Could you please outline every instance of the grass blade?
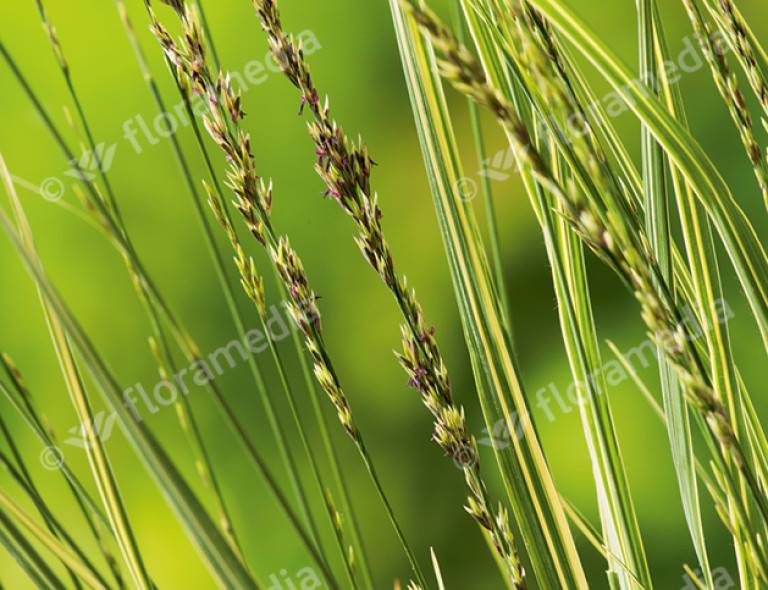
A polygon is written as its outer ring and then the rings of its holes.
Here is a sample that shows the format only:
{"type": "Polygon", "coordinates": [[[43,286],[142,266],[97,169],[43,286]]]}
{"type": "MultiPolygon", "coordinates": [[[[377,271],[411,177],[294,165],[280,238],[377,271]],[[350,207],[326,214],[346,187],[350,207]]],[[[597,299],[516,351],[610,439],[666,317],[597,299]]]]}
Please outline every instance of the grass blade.
{"type": "MultiPolygon", "coordinates": [[[[694,465],[694,453],[688,411],[680,384],[671,365],[667,362],[661,349],[657,346],[657,358],[662,392],[667,420],[667,431],[684,512],[702,570],[710,587],[712,582],[708,561],[694,465]]],[[[663,281],[674,289],[672,277],[669,213],[666,173],[666,155],[648,127],[642,125],[642,167],[645,223],[645,228],[650,244],[650,249],[657,261],[663,281]]],[[[659,64],[656,49],[657,12],[654,0],[637,0],[641,81],[652,95],[659,96],[659,64]]]]}
{"type": "Polygon", "coordinates": [[[469,349],[472,353],[478,389],[487,425],[491,433],[494,421],[491,408],[498,407],[511,434],[522,428],[522,437],[512,437],[513,448],[499,459],[514,515],[533,566],[534,578],[544,587],[586,588],[586,582],[566,518],[536,434],[493,292],[488,266],[483,252],[479,250],[476,223],[456,193],[458,179],[462,178],[454,139],[433,55],[418,31],[415,23],[396,0],[390,2],[404,69],[445,247],[451,270],[469,349]]]}
{"type": "Polygon", "coordinates": [[[650,95],[636,80],[629,70],[574,13],[563,0],[529,0],[533,5],[594,65],[635,114],[649,129],[693,189],[708,213],[723,242],[757,323],[764,344],[768,349],[768,265],[765,250],[749,220],[733,198],[730,190],[712,161],[692,136],[666,110],[657,98],[650,95]]]}
{"type": "MultiPolygon", "coordinates": [[[[125,507],[117,487],[117,483],[101,440],[94,428],[94,419],[89,400],[73,354],[63,328],[46,300],[40,292],[41,302],[63,376],[79,419],[87,440],[86,451],[93,474],[127,567],[133,578],[134,584],[141,590],[149,590],[152,586],[127,515],[125,507]]],[[[30,256],[31,262],[43,273],[42,265],[36,253],[31,230],[2,156],[0,156],[0,176],[3,180],[17,220],[18,231],[30,256]]]]}
{"type": "MultiPolygon", "coordinates": [[[[106,586],[88,570],[74,553],[66,547],[54,536],[36,523],[34,519],[30,516],[2,490],[0,490],[0,513],[7,512],[12,516],[17,519],[27,532],[36,539],[78,576],[88,587],[94,590],[107,590],[106,586]]],[[[63,589],[64,585],[57,585],[63,589]]]]}
{"type": "Polygon", "coordinates": [[[50,308],[52,317],[56,318],[82,356],[87,366],[102,389],[111,408],[117,415],[126,435],[145,464],[156,480],[212,572],[223,586],[230,584],[244,588],[257,588],[255,583],[244,569],[223,538],[199,501],[177,470],[163,449],[146,428],[123,403],[122,390],[103,360],[52,286],[37,262],[35,254],[30,251],[23,238],[13,227],[5,212],[0,211],[0,224],[19,253],[50,308]]]}

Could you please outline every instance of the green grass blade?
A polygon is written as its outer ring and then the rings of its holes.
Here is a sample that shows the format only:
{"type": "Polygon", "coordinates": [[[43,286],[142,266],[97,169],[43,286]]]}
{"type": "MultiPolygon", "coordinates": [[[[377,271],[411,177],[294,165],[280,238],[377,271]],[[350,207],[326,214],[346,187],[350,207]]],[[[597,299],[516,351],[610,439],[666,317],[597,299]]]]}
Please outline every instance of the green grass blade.
{"type": "MultiPolygon", "coordinates": [[[[490,176],[487,172],[487,156],[485,143],[478,105],[472,99],[467,99],[473,138],[477,156],[481,179],[480,185],[486,217],[486,221],[490,254],[493,267],[494,280],[500,307],[503,313],[503,317],[510,341],[513,342],[513,334],[511,310],[503,266],[496,207],[494,202],[490,176]]],[[[466,33],[465,24],[460,15],[462,0],[455,0],[453,7],[456,13],[454,17],[458,38],[463,44],[466,33]]]]}
{"type": "MultiPolygon", "coordinates": [[[[89,400],[72,351],[62,326],[58,319],[41,293],[41,302],[63,376],[74,407],[87,438],[86,452],[98,488],[127,567],[133,578],[134,584],[141,590],[149,590],[152,585],[139,550],[137,542],[128,520],[127,512],[118,489],[116,480],[101,440],[94,429],[94,419],[89,400]]],[[[43,273],[42,264],[37,255],[31,230],[2,156],[0,156],[0,176],[3,180],[17,221],[18,232],[30,257],[31,262],[43,273]]]]}
{"type": "Polygon", "coordinates": [[[0,513],[6,512],[15,518],[31,536],[37,540],[70,569],[90,588],[94,590],[107,590],[106,586],[88,570],[74,553],[66,547],[53,535],[37,524],[33,518],[28,514],[4,491],[0,489],[0,513]]]}
{"type": "Polygon", "coordinates": [[[607,397],[607,387],[604,377],[594,380],[593,375],[603,375],[598,368],[602,366],[586,274],[583,246],[562,216],[557,221],[551,219],[554,206],[550,205],[549,210],[541,213],[550,217],[548,225],[557,227],[560,252],[555,251],[551,256],[556,287],[564,338],[575,382],[585,384],[580,394],[583,398],[580,408],[593,469],[599,508],[602,516],[605,542],[610,552],[611,572],[620,588],[652,587],[651,577],[620,449],[615,425],[607,397]]]}
{"type": "Polygon", "coordinates": [[[598,70],[610,84],[625,100],[632,111],[648,128],[694,190],[709,215],[723,242],[756,321],[764,345],[768,348],[768,265],[764,248],[749,220],[734,199],[729,188],[708,155],[682,125],[669,114],[657,98],[651,96],[635,78],[630,71],[573,12],[564,0],[529,0],[598,70]]]}
{"type": "MultiPolygon", "coordinates": [[[[74,538],[65,528],[46,503],[42,495],[30,476],[29,472],[23,462],[19,462],[18,458],[13,459],[0,451],[0,460],[13,479],[35,506],[38,513],[42,518],[49,533],[62,544],[67,546],[82,564],[103,586],[107,588],[107,583],[88,557],[78,545],[74,538]]],[[[75,587],[82,588],[77,575],[69,568],[67,564],[63,563],[69,574],[75,587]]]]}
{"type": "Polygon", "coordinates": [[[8,355],[4,353],[0,355],[0,361],[13,385],[13,389],[9,388],[4,381],[0,379],[0,390],[14,409],[43,445],[43,452],[57,453],[58,470],[64,479],[95,540],[112,575],[118,588],[125,588],[118,562],[105,542],[102,530],[106,530],[109,534],[114,535],[109,520],[82,483],[69,466],[65,457],[59,452],[53,431],[35,409],[29,392],[22,381],[21,373],[8,355]]]}
{"type": "Polygon", "coordinates": [[[491,285],[490,273],[483,252],[479,250],[476,223],[456,193],[457,182],[462,176],[446,106],[433,57],[415,25],[396,0],[390,1],[404,69],[438,217],[460,309],[468,347],[472,352],[478,390],[487,424],[492,424],[491,409],[497,405],[511,433],[519,428],[513,417],[518,416],[523,432],[521,437],[513,437],[513,447],[502,460],[502,471],[514,514],[534,570],[534,576],[543,587],[583,588],[587,586],[567,521],[534,428],[491,285]]]}
{"type": "Polygon", "coordinates": [[[6,512],[0,508],[0,543],[28,576],[39,590],[64,590],[65,586],[50,568],[44,559],[12,521],[6,512]]]}
{"type": "MultiPolygon", "coordinates": [[[[528,170],[522,168],[521,175],[543,233],[550,266],[552,270],[561,324],[574,382],[584,384],[580,389],[582,421],[593,469],[608,556],[611,562],[612,576],[621,587],[637,587],[639,577],[648,588],[651,584],[644,549],[618,444],[617,436],[605,390],[607,386],[603,379],[594,379],[602,366],[592,313],[582,246],[562,216],[552,214],[556,207],[550,196],[543,193],[528,170]]],[[[493,32],[487,28],[487,21],[480,19],[474,10],[465,3],[465,14],[470,25],[487,77],[501,86],[500,90],[518,109],[520,115],[531,128],[546,129],[531,118],[531,113],[541,107],[532,103],[530,86],[521,89],[522,79],[513,84],[512,80],[520,75],[519,71],[508,72],[499,56],[503,54],[493,43],[484,41],[493,38],[493,32]]]]}
{"type": "MultiPolygon", "coordinates": [[[[684,512],[693,541],[697,556],[710,586],[712,582],[708,561],[694,465],[694,454],[688,410],[679,381],[671,365],[664,357],[663,351],[657,347],[657,357],[661,387],[667,419],[667,431],[684,512]]],[[[670,240],[669,199],[667,189],[665,152],[657,142],[649,128],[643,124],[641,132],[642,150],[642,170],[645,222],[645,230],[648,237],[651,251],[656,258],[662,278],[673,290],[670,240]]],[[[660,69],[656,49],[656,9],[654,0],[637,0],[641,82],[653,96],[659,96],[660,91],[658,74],[660,69]]]]}
{"type": "MultiPolygon", "coordinates": [[[[624,573],[629,577],[635,588],[644,589],[643,585],[634,575],[633,571],[621,561],[620,557],[612,553],[610,549],[603,542],[602,536],[598,528],[592,523],[570,502],[564,498],[563,501],[564,508],[569,519],[595,549],[608,561],[613,561],[617,566],[621,567],[624,573]]],[[[609,585],[615,583],[616,575],[612,572],[608,572],[609,580],[609,585]]]]}
{"type": "MultiPolygon", "coordinates": [[[[68,546],[99,581],[106,586],[104,579],[71,535],[56,517],[46,502],[38,487],[35,483],[14,439],[4,420],[0,419],[0,431],[7,443],[12,456],[7,456],[4,452],[0,452],[0,460],[4,465],[13,479],[33,503],[38,513],[42,517],[49,532],[68,546]]],[[[81,588],[80,583],[73,571],[67,569],[76,588],[81,588]]]]}
{"type": "Polygon", "coordinates": [[[93,376],[102,389],[112,410],[116,412],[124,431],[147,468],[153,475],[193,541],[213,573],[223,586],[230,584],[239,588],[257,588],[255,583],[243,568],[238,558],[234,555],[199,501],[182,477],[165,452],[143,423],[138,420],[123,402],[121,388],[103,360],[52,286],[37,262],[36,256],[25,243],[24,239],[13,227],[5,212],[0,211],[0,223],[16,248],[50,308],[51,316],[57,320],[80,353],[93,376]]]}

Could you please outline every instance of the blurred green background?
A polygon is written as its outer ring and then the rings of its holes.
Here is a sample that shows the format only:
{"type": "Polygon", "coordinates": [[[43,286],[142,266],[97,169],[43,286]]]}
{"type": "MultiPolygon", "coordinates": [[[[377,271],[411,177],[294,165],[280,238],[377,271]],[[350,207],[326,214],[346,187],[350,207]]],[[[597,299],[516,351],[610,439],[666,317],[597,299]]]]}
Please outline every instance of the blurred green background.
{"type": "MultiPolygon", "coordinates": [[[[346,390],[407,534],[426,565],[430,546],[440,558],[449,589],[494,589],[502,586],[474,523],[463,513],[464,489],[460,471],[430,441],[431,421],[391,354],[399,345],[399,318],[394,303],[356,251],[351,223],[322,193],[296,93],[280,75],[267,70],[262,83],[250,85],[243,99],[260,172],[275,179],[275,226],[289,235],[320,295],[327,339],[346,390]]],[[[483,428],[448,271],[426,181],[386,0],[284,0],[280,5],[288,31],[307,31],[319,46],[309,59],[322,92],[330,94],[335,114],[350,134],[362,133],[378,165],[373,176],[396,261],[418,293],[430,322],[435,324],[458,399],[465,405],[473,431],[481,438],[483,428]]],[[[157,115],[112,1],[73,0],[47,3],[98,142],[117,146],[109,174],[138,251],[161,289],[206,352],[236,337],[169,141],[149,142],[140,134],[141,154],[124,137],[123,123],[141,117],[150,125],[157,115]]],[[[150,329],[119,256],[94,229],[57,204],[49,203],[21,183],[19,188],[49,273],[125,386],[140,382],[151,388],[158,376],[147,342],[150,329]]],[[[500,221],[504,263],[523,378],[529,396],[551,383],[564,393],[570,382],[541,238],[520,184],[513,178],[493,182],[500,221]]],[[[610,393],[651,566],[660,589],[684,588],[682,564],[695,562],[679,502],[664,428],[628,380],[610,393]]],[[[285,569],[290,577],[310,563],[262,483],[245,460],[210,401],[199,389],[191,395],[250,560],[263,580],[285,569]]],[[[61,439],[77,421],[62,383],[32,282],[6,239],[0,240],[0,348],[14,357],[61,439]]],[[[107,445],[149,570],[161,588],[210,589],[214,584],[120,432],[107,445]]],[[[62,181],[63,202],[79,208],[66,162],[5,65],[0,67],[0,151],[14,175],[34,187],[51,178],[62,181]]],[[[681,79],[693,130],[720,167],[763,236],[766,216],[737,136],[705,67],[681,79]]],[[[65,112],[71,105],[32,0],[0,3],[0,36],[73,146],[77,140],[65,112]]],[[[594,490],[577,408],[572,404],[550,421],[538,407],[540,432],[560,491],[597,523],[594,490]]],[[[407,579],[408,568],[352,447],[332,421],[379,588],[389,588],[396,577],[407,579]]],[[[241,73],[248,62],[268,63],[266,42],[248,1],[230,0],[205,3],[224,67],[241,73]]],[[[614,340],[623,351],[645,342],[635,304],[606,270],[592,263],[595,305],[603,338],[614,340]]],[[[634,1],[576,0],[574,6],[626,62],[636,63],[634,1]]],[[[728,265],[724,264],[737,356],[745,377],[757,393],[767,376],[758,338],[728,265]]],[[[245,364],[223,375],[220,384],[288,489],[245,364]]],[[[0,402],[26,452],[37,481],[74,531],[85,530],[59,477],[39,464],[40,447],[4,402],[0,402]]],[[[168,409],[146,419],[205,499],[173,410],[168,409]]],[[[141,1],[127,0],[129,10],[168,105],[180,102],[147,26],[141,1]]],[[[704,503],[713,564],[737,576],[726,536],[706,499],[704,503]]],[[[450,92],[467,176],[479,181],[465,101],[450,92]]],[[[677,55],[690,33],[680,1],[662,4],[672,51],[677,55]]],[[[579,541],[593,588],[607,588],[602,559],[582,537],[579,541]]],[[[31,587],[6,554],[0,554],[0,581],[12,590],[31,587]]],[[[755,0],[740,2],[757,33],[768,36],[764,6],[755,0]]],[[[197,178],[206,176],[188,126],[178,131],[197,178]]],[[[87,479],[87,462],[81,449],[64,445],[67,460],[87,479]]],[[[632,115],[623,114],[616,123],[627,137],[640,138],[632,115]]],[[[489,155],[504,149],[504,142],[486,119],[489,155]]],[[[258,325],[253,310],[237,290],[249,327],[258,325]]],[[[278,384],[266,354],[260,360],[273,388],[278,384]]],[[[303,401],[307,401],[298,370],[291,374],[303,401]]],[[[653,366],[640,372],[658,390],[653,366]]],[[[0,485],[22,497],[3,475],[0,485]]],[[[764,415],[766,400],[758,394],[755,399],[764,415]]],[[[170,10],[161,8],[161,17],[172,22],[170,10]]]]}

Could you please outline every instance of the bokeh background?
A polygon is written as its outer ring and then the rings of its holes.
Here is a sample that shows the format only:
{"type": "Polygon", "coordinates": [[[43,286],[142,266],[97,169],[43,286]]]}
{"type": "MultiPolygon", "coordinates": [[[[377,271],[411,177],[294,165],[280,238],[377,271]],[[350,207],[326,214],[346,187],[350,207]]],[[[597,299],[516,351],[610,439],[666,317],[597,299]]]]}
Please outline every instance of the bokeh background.
{"type": "MultiPolygon", "coordinates": [[[[247,121],[260,171],[275,180],[275,225],[290,235],[321,298],[328,342],[360,425],[409,538],[426,565],[430,546],[438,553],[449,589],[496,589],[502,585],[474,524],[463,512],[464,489],[460,471],[429,441],[431,422],[413,390],[409,389],[391,351],[399,345],[398,315],[393,301],[356,251],[351,223],[322,194],[295,91],[280,75],[267,71],[266,79],[244,93],[247,121]]],[[[332,97],[335,115],[351,134],[362,133],[378,165],[373,178],[385,215],[385,228],[400,268],[417,290],[430,321],[436,325],[458,399],[466,406],[473,430],[481,437],[483,428],[448,271],[426,181],[386,0],[284,0],[281,5],[287,30],[309,31],[319,46],[310,59],[321,89],[332,97]]],[[[112,1],[47,2],[98,143],[118,144],[109,175],[141,257],[165,295],[206,352],[236,337],[169,141],[148,144],[139,155],[123,137],[123,123],[140,116],[150,124],[157,115],[112,1]]],[[[20,184],[19,193],[29,213],[43,259],[55,283],[126,387],[134,383],[155,384],[158,375],[146,341],[150,330],[119,256],[92,226],[20,184]]],[[[564,392],[570,383],[543,246],[524,192],[514,176],[493,183],[518,354],[526,390],[531,394],[551,383],[564,392]]],[[[610,392],[647,550],[658,589],[684,588],[682,564],[695,562],[678,499],[664,428],[629,381],[610,392]]],[[[204,393],[195,391],[192,398],[250,560],[263,580],[283,569],[291,576],[310,562],[204,393]]],[[[61,380],[34,287],[6,238],[0,239],[0,348],[15,358],[61,439],[77,421],[61,380]]],[[[215,587],[159,493],[122,436],[117,432],[107,444],[149,570],[161,588],[205,589],[215,587]]],[[[63,202],[79,208],[67,164],[4,63],[0,68],[0,150],[14,175],[34,187],[53,177],[63,181],[63,202]]],[[[705,67],[681,79],[693,130],[717,163],[763,236],[766,215],[736,134],[705,67]]],[[[65,111],[72,107],[32,1],[0,3],[0,35],[70,143],[77,144],[65,111]]],[[[560,490],[595,522],[597,516],[591,474],[577,410],[572,406],[551,421],[537,409],[541,435],[560,490]]],[[[409,572],[354,450],[332,422],[380,589],[409,572]]],[[[241,0],[204,3],[224,66],[237,72],[254,59],[267,64],[267,45],[249,2],[241,0]]],[[[600,264],[592,264],[595,306],[602,337],[614,340],[622,351],[645,342],[635,305],[600,264]]],[[[738,360],[764,416],[765,357],[729,266],[724,264],[738,360]]],[[[575,0],[572,4],[629,64],[636,63],[634,1],[575,0]]],[[[221,377],[225,393],[287,487],[245,364],[221,377]]],[[[0,406],[25,450],[37,482],[74,531],[85,530],[58,476],[39,465],[39,445],[2,400],[0,406]]],[[[173,409],[146,418],[204,498],[173,409]]],[[[138,0],[127,0],[129,11],[168,105],[179,102],[138,0]]],[[[479,180],[465,100],[450,92],[467,176],[479,180]]],[[[725,531],[704,501],[713,565],[736,574],[725,531]]],[[[664,1],[662,7],[673,55],[682,50],[690,31],[680,2],[664,1]]],[[[592,588],[607,588],[602,559],[582,537],[580,541],[592,588]]],[[[8,556],[0,553],[0,581],[11,590],[32,587],[8,556]]],[[[765,6],[754,0],[739,3],[759,35],[768,36],[765,6]]],[[[178,132],[198,179],[206,176],[188,126],[178,132]]],[[[66,445],[66,459],[87,479],[88,465],[82,450],[66,445]]],[[[630,113],[616,120],[636,150],[640,131],[630,113]]],[[[484,120],[490,155],[506,147],[489,120],[484,120]]],[[[236,292],[249,326],[258,325],[251,306],[236,292]]],[[[307,401],[298,372],[292,364],[292,377],[302,400],[307,401]]],[[[658,390],[654,367],[639,372],[658,390]]],[[[21,497],[6,477],[0,474],[0,485],[21,497]]],[[[271,388],[279,385],[271,369],[266,369],[271,388]]],[[[97,411],[104,406],[94,390],[97,411]]]]}

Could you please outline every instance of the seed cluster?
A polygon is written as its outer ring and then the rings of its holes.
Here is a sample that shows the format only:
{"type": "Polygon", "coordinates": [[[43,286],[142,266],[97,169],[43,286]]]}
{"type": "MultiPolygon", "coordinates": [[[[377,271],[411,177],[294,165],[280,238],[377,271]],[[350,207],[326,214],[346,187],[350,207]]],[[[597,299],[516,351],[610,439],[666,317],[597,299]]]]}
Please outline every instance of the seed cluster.
{"type": "Polygon", "coordinates": [[[423,394],[432,413],[440,420],[444,416],[448,419],[437,427],[435,440],[444,442],[444,449],[452,456],[471,445],[461,410],[444,407],[452,405],[447,373],[434,338],[434,329],[426,327],[422,311],[413,294],[396,275],[392,255],[382,230],[382,213],[375,196],[371,196],[370,177],[373,164],[366,147],[360,142],[354,144],[331,118],[327,99],[322,105],[317,98],[319,94],[300,48],[283,31],[275,3],[269,0],[256,1],[257,11],[268,34],[274,58],[283,68],[288,78],[302,92],[302,108],[308,106],[315,118],[309,125],[310,134],[315,144],[318,161],[315,168],[327,186],[326,195],[333,197],[358,226],[360,233],[356,240],[366,259],[390,288],[403,297],[404,314],[408,323],[403,328],[404,353],[400,357],[409,375],[409,383],[423,394]]]}
{"type": "Polygon", "coordinates": [[[42,20],[43,26],[52,48],[63,72],[67,75],[69,70],[69,66],[59,41],[58,35],[54,26],[47,17],[47,14],[41,0],[36,0],[36,5],[39,13],[42,20]]]}
{"type": "MultiPolygon", "coordinates": [[[[711,26],[704,19],[698,7],[693,0],[683,0],[690,20],[698,37],[701,48],[710,66],[715,83],[732,116],[749,159],[752,165],[766,204],[768,204],[768,161],[756,139],[752,119],[744,96],[740,89],[737,75],[731,71],[724,52],[716,46],[711,26]]],[[[768,98],[765,86],[761,84],[762,77],[757,69],[751,47],[745,40],[746,33],[740,20],[736,16],[730,3],[724,0],[720,0],[720,6],[734,29],[735,43],[738,53],[754,65],[747,68],[751,84],[755,85],[758,96],[768,98]]]]}
{"type": "MultiPolygon", "coordinates": [[[[354,423],[348,401],[332,369],[323,344],[317,295],[311,290],[302,262],[286,237],[277,237],[270,221],[273,187],[258,176],[252,152],[250,135],[240,127],[239,123],[245,116],[241,104],[241,94],[233,89],[230,77],[221,72],[214,78],[207,63],[202,31],[196,11],[180,2],[171,3],[177,9],[182,19],[182,41],[178,45],[165,28],[153,18],[152,31],[170,60],[176,67],[181,81],[189,92],[198,94],[206,100],[209,115],[204,118],[205,127],[213,139],[225,154],[228,162],[227,185],[235,196],[234,203],[251,235],[266,248],[289,295],[288,311],[305,337],[306,345],[314,361],[314,373],[320,385],[332,401],[344,429],[354,440],[359,442],[359,432],[354,423]]],[[[222,204],[215,197],[209,187],[206,187],[214,214],[226,232],[235,252],[235,260],[244,290],[260,311],[265,311],[263,280],[258,273],[253,258],[247,257],[222,204]]]]}
{"type": "MultiPolygon", "coordinates": [[[[749,82],[765,113],[768,118],[768,84],[761,69],[758,65],[755,53],[755,49],[750,38],[746,24],[743,18],[736,8],[731,0],[719,0],[717,5],[724,20],[727,25],[737,53],[747,75],[749,82]]],[[[768,125],[768,120],[764,119],[764,124],[768,125]]]]}
{"type": "MultiPolygon", "coordinates": [[[[447,29],[439,24],[435,15],[421,8],[412,0],[403,0],[432,39],[441,56],[443,73],[456,87],[493,111],[509,135],[520,164],[534,175],[543,188],[551,192],[561,206],[561,212],[591,249],[613,267],[628,285],[641,306],[641,314],[652,338],[675,370],[689,404],[704,418],[714,443],[720,452],[720,466],[713,466],[718,482],[729,502],[734,501],[744,505],[735,486],[721,470],[732,467],[738,471],[759,507],[764,512],[764,498],[755,474],[747,463],[743,448],[725,408],[711,382],[688,328],[681,319],[672,296],[663,280],[649,246],[620,189],[607,174],[597,143],[578,137],[573,140],[573,148],[581,166],[590,176],[578,191],[574,180],[561,185],[528,137],[511,104],[494,92],[480,68],[447,29]]],[[[571,100],[555,70],[556,61],[547,58],[547,51],[534,41],[529,22],[525,23],[521,5],[517,2],[517,10],[512,13],[518,25],[518,46],[525,70],[533,76],[532,84],[541,91],[549,111],[567,121],[579,109],[571,100]]],[[[716,504],[726,526],[734,526],[723,501],[716,500],[716,504]]],[[[759,554],[762,538],[744,538],[754,556],[759,554]]]]}
{"type": "Polygon", "coordinates": [[[224,230],[235,253],[234,259],[240,275],[241,284],[246,294],[256,307],[263,318],[266,313],[266,304],[263,279],[256,269],[255,262],[252,257],[248,257],[230,220],[223,208],[221,202],[216,198],[213,189],[205,182],[204,187],[208,196],[208,202],[216,219],[224,230]]]}
{"type": "Polygon", "coordinates": [[[354,440],[359,441],[359,433],[353,421],[350,406],[327,359],[319,330],[319,310],[316,303],[318,296],[310,289],[302,263],[290,245],[287,238],[281,237],[276,247],[270,247],[271,256],[284,283],[288,288],[291,298],[289,305],[289,311],[294,321],[304,334],[307,347],[314,361],[314,375],[335,406],[340,422],[347,432],[354,440]]]}
{"type": "MultiPolygon", "coordinates": [[[[562,206],[566,217],[583,240],[618,272],[630,287],[641,306],[641,315],[652,337],[676,370],[689,402],[703,414],[713,436],[720,444],[729,459],[740,469],[745,466],[745,458],[725,409],[709,382],[685,325],[681,320],[661,281],[650,249],[639,231],[633,231],[626,220],[592,198],[583,196],[572,183],[563,188],[530,141],[520,141],[519,137],[527,137],[527,132],[511,134],[521,165],[529,167],[545,188],[554,194],[562,206]]],[[[470,87],[469,95],[491,109],[505,128],[514,129],[524,128],[510,103],[491,89],[475,58],[462,48],[451,32],[441,25],[434,14],[405,0],[418,21],[431,37],[443,60],[442,68],[447,78],[460,90],[470,87]]],[[[559,82],[546,55],[530,37],[525,36],[518,40],[526,55],[522,55],[539,88],[544,88],[554,112],[560,111],[566,119],[574,110],[564,89],[555,90],[559,82]]],[[[598,178],[605,195],[610,193],[611,181],[598,178]]],[[[601,168],[584,162],[587,169],[600,173],[601,168]]],[[[528,35],[526,27],[519,26],[520,35],[528,35]]],[[[592,150],[588,143],[584,143],[580,150],[592,150]]],[[[593,163],[599,160],[598,156],[588,155],[593,163]]],[[[621,201],[620,195],[613,195],[614,203],[621,201]]],[[[516,16],[520,19],[525,18],[518,12],[516,16]]]]}
{"type": "Polygon", "coordinates": [[[301,93],[300,113],[308,109],[314,118],[307,127],[315,146],[317,159],[316,170],[326,186],[325,196],[331,197],[354,221],[359,231],[356,242],[364,257],[395,296],[405,321],[401,328],[403,351],[396,355],[409,377],[408,384],[417,390],[434,419],[433,439],[464,471],[470,494],[467,503],[467,510],[479,524],[490,532],[498,550],[509,566],[511,578],[519,589],[524,586],[524,574],[513,545],[506,512],[500,509],[494,517],[488,504],[488,495],[481,476],[476,441],[469,433],[463,408],[454,403],[446,368],[436,341],[434,328],[427,325],[422,309],[405,280],[397,275],[391,250],[385,238],[382,226],[382,213],[371,187],[371,173],[375,164],[362,140],[352,141],[331,116],[328,98],[322,100],[300,46],[284,32],[275,0],[254,0],[254,5],[268,38],[273,58],[289,80],[301,93]]]}

